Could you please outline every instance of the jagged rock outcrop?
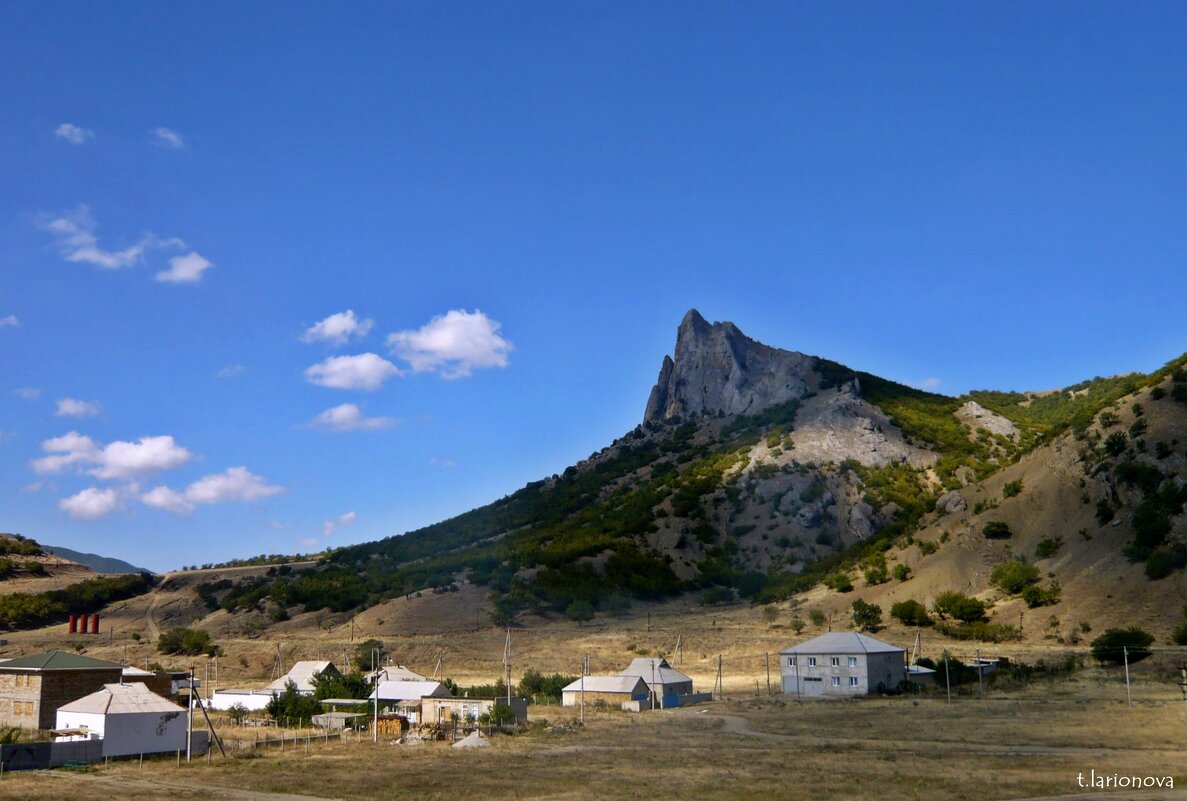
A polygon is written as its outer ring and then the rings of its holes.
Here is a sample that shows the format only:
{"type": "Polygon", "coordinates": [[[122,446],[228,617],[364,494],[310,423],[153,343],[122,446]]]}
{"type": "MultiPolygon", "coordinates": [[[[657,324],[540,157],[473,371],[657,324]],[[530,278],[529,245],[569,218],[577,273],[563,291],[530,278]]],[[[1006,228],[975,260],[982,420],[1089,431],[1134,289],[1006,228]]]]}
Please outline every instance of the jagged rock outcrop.
{"type": "Polygon", "coordinates": [[[792,435],[795,457],[799,462],[818,465],[854,459],[866,466],[883,467],[898,462],[905,462],[917,467],[929,466],[937,459],[936,453],[909,444],[885,413],[860,397],[860,388],[854,380],[834,390],[827,390],[811,398],[798,410],[792,435]]]}
{"type": "Polygon", "coordinates": [[[650,395],[644,417],[644,421],[659,421],[699,414],[752,414],[774,405],[803,397],[818,384],[814,358],[801,353],[772,348],[747,337],[731,322],[709,324],[695,309],[687,313],[679,326],[674,359],[665,357],[657,382],[650,395]]]}
{"type": "Polygon", "coordinates": [[[975,401],[970,400],[964,404],[955,412],[955,416],[963,423],[974,430],[981,429],[987,430],[990,434],[1003,436],[1012,439],[1016,439],[1020,433],[1017,427],[1012,421],[985,408],[975,401]]]}

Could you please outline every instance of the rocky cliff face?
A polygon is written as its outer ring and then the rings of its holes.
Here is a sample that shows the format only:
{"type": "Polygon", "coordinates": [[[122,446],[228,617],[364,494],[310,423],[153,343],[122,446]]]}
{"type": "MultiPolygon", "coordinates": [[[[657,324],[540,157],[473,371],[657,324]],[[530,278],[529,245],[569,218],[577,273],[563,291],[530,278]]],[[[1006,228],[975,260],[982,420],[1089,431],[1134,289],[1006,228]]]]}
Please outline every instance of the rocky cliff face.
{"type": "Polygon", "coordinates": [[[659,421],[699,414],[752,414],[774,405],[803,397],[815,388],[819,381],[813,358],[801,353],[772,348],[747,337],[731,322],[709,324],[694,308],[686,314],[678,329],[674,360],[665,356],[658,380],[650,395],[644,417],[644,421],[659,421]]]}

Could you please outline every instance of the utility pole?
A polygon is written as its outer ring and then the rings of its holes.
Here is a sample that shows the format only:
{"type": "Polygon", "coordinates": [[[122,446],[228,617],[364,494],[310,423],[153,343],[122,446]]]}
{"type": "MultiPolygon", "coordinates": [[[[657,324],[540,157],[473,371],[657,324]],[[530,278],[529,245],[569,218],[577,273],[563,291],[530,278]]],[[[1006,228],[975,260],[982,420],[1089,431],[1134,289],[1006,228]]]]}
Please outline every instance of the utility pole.
{"type": "Polygon", "coordinates": [[[944,657],[945,677],[946,681],[947,699],[947,703],[951,705],[951,687],[950,682],[949,659],[948,655],[945,651],[944,657]]]}
{"type": "Polygon", "coordinates": [[[764,658],[766,666],[766,678],[767,692],[768,696],[771,695],[771,683],[770,674],[769,653],[764,653],[764,658]]]}
{"type": "Polygon", "coordinates": [[[656,692],[655,688],[656,682],[656,676],[655,672],[656,666],[656,662],[652,658],[651,663],[652,680],[650,688],[651,711],[655,711],[655,705],[656,692]]]}
{"type": "Polygon", "coordinates": [[[1123,656],[1125,668],[1125,674],[1127,694],[1127,701],[1129,706],[1132,707],[1132,695],[1130,681],[1130,675],[1128,661],[1128,647],[1123,645],[1123,656]]]}
{"type": "Polygon", "coordinates": [[[719,701],[724,699],[724,691],[722,669],[722,657],[719,653],[718,659],[716,683],[716,688],[718,692],[719,701]]]}
{"type": "Polygon", "coordinates": [[[984,697],[983,666],[981,661],[979,648],[976,652],[976,659],[979,682],[980,697],[983,701],[984,697]]]}
{"type": "Polygon", "coordinates": [[[588,655],[587,653],[583,659],[580,676],[581,683],[580,690],[580,715],[579,719],[582,724],[584,723],[584,711],[585,707],[584,688],[584,682],[588,664],[588,655]]]}
{"type": "Polygon", "coordinates": [[[648,611],[647,620],[647,631],[650,632],[652,627],[651,624],[651,613],[652,612],[648,611]]]}
{"type": "Polygon", "coordinates": [[[1185,708],[1185,725],[1187,725],[1187,660],[1181,664],[1180,670],[1181,672],[1181,678],[1179,684],[1183,695],[1185,708]]]}
{"type": "Polygon", "coordinates": [[[191,665],[189,679],[189,683],[187,699],[188,708],[187,721],[186,761],[188,764],[191,760],[192,739],[193,725],[194,671],[193,665],[191,665]]]}
{"type": "Polygon", "coordinates": [[[508,705],[510,705],[511,695],[511,646],[510,627],[508,626],[506,630],[506,635],[504,655],[504,664],[505,684],[507,700],[508,705]]]}

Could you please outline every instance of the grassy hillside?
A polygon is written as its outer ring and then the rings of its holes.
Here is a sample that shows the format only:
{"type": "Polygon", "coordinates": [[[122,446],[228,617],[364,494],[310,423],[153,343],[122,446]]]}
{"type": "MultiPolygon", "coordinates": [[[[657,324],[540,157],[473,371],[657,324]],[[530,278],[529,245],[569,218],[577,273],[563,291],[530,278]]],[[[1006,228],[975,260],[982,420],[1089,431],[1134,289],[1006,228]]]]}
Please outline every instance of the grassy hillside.
{"type": "MultiPolygon", "coordinates": [[[[206,585],[200,591],[209,609],[358,610],[421,591],[452,592],[460,575],[489,591],[495,621],[506,622],[526,610],[571,614],[575,619],[594,613],[622,611],[635,599],[655,599],[689,591],[705,592],[706,603],[739,595],[767,600],[783,599],[844,575],[879,574],[887,552],[906,543],[928,520],[939,495],[1001,474],[1025,456],[1067,434],[1091,438],[1095,419],[1130,393],[1166,382],[1162,395],[1176,407],[1185,356],[1153,374],[1094,379],[1058,392],[1036,394],[977,392],[956,399],[922,391],[818,359],[821,392],[857,379],[863,398],[884,411],[909,440],[938,454],[938,461],[926,468],[900,463],[870,468],[852,461],[813,467],[797,463],[787,441],[800,404],[792,402],[755,416],[705,417],[640,427],[583,462],[488,505],[405,535],[335,550],[305,570],[278,566],[251,578],[206,585]],[[855,541],[837,535],[844,521],[830,520],[827,508],[814,543],[789,534],[789,515],[760,497],[764,481],[792,482],[798,497],[790,508],[800,509],[824,495],[835,495],[849,507],[863,501],[882,515],[874,532],[855,541]],[[956,417],[957,410],[970,399],[1015,423],[1016,438],[972,430],[956,417]]],[[[1107,460],[1123,487],[1144,493],[1135,512],[1141,532],[1126,550],[1130,557],[1177,569],[1184,560],[1167,542],[1179,499],[1149,468],[1138,467],[1130,461],[1107,460]]],[[[1107,435],[1100,437],[1099,452],[1112,448],[1107,435]]]]}

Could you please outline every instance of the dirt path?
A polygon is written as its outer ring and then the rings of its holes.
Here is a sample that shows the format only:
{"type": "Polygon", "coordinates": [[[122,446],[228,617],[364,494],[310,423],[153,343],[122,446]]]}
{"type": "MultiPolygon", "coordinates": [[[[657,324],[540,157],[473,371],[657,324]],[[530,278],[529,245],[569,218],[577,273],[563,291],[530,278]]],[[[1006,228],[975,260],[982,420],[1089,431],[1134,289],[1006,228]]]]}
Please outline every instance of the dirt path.
{"type": "Polygon", "coordinates": [[[204,798],[232,801],[339,801],[318,796],[289,793],[276,793],[248,790],[234,787],[176,783],[126,775],[113,777],[91,774],[82,774],[56,771],[39,771],[37,775],[62,782],[63,797],[76,794],[70,790],[76,785],[80,792],[84,789],[92,791],[96,785],[109,785],[112,789],[111,798],[134,797],[133,793],[144,792],[146,797],[163,798],[199,799],[204,798]]]}
{"type": "Polygon", "coordinates": [[[159,600],[159,595],[153,591],[150,603],[145,612],[145,620],[151,641],[155,642],[159,640],[160,633],[158,624],[156,622],[154,613],[159,600]]]}

